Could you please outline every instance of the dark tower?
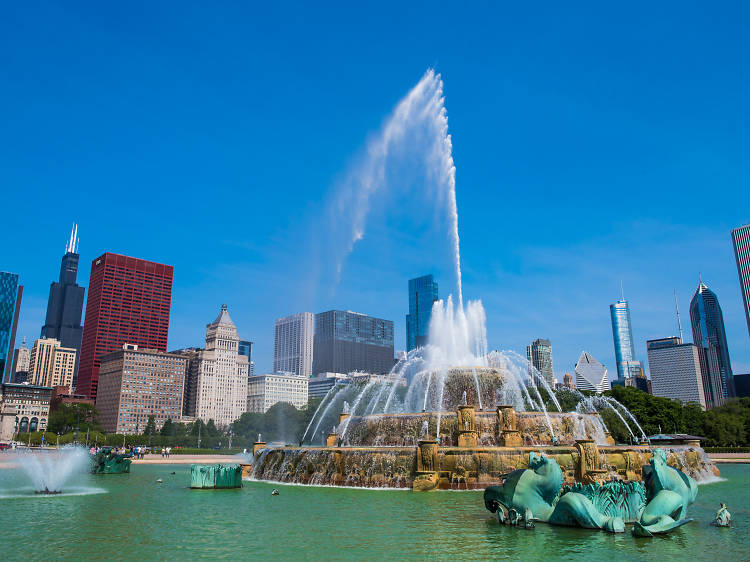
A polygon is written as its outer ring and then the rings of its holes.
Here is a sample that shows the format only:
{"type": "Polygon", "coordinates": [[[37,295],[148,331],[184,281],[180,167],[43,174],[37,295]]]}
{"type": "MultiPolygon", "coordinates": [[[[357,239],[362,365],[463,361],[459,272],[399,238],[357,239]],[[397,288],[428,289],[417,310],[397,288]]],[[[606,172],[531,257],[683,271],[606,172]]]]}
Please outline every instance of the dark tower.
{"type": "Polygon", "coordinates": [[[722,405],[726,399],[735,396],[733,379],[722,313],[716,294],[700,281],[690,305],[690,314],[694,343],[698,349],[705,398],[707,407],[711,408],[722,405]]]}
{"type": "Polygon", "coordinates": [[[41,338],[53,338],[59,340],[63,347],[76,349],[76,359],[74,379],[74,387],[77,382],[83,328],[81,322],[85,288],[78,285],[76,281],[79,261],[78,246],[77,225],[73,224],[70,238],[66,246],[66,250],[61,262],[59,282],[51,282],[45,324],[41,330],[41,338]]]}

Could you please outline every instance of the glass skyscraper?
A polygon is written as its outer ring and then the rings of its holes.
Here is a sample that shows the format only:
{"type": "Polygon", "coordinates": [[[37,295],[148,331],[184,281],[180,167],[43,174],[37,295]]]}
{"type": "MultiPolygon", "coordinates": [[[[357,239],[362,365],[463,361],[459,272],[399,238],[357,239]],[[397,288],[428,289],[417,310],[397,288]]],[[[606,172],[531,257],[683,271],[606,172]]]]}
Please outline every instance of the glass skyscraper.
{"type": "Polygon", "coordinates": [[[51,282],[45,324],[41,330],[41,339],[53,338],[60,341],[62,347],[76,349],[74,383],[75,387],[77,378],[83,329],[81,325],[85,288],[77,284],[77,274],[79,262],[77,227],[74,224],[61,264],[58,282],[51,282]]]}
{"type": "Polygon", "coordinates": [[[749,334],[750,334],[750,223],[734,229],[731,231],[734,248],[741,290],[744,304],[746,320],[749,334]]]}
{"type": "Polygon", "coordinates": [[[690,316],[694,343],[698,348],[705,400],[708,408],[716,407],[724,403],[726,399],[735,396],[730,360],[724,326],[722,311],[716,296],[701,280],[690,304],[690,316]]]}
{"type": "Polygon", "coordinates": [[[340,373],[347,373],[355,371],[361,371],[374,374],[388,374],[394,365],[394,351],[393,322],[350,311],[332,310],[315,315],[313,366],[314,375],[325,372],[340,373]]]}
{"type": "Polygon", "coordinates": [[[14,348],[16,331],[23,287],[18,284],[19,277],[16,273],[0,272],[0,382],[9,382],[12,374],[12,359],[14,348]]]}
{"type": "Polygon", "coordinates": [[[546,339],[538,339],[526,348],[527,358],[529,362],[541,375],[546,381],[548,385],[552,386],[554,381],[554,376],[551,346],[550,340],[546,339]]]}
{"type": "Polygon", "coordinates": [[[415,348],[426,345],[427,341],[433,303],[438,300],[438,285],[433,278],[433,274],[408,280],[409,302],[409,313],[406,317],[406,346],[407,352],[415,348]]]}
{"type": "Polygon", "coordinates": [[[626,379],[630,377],[641,376],[642,372],[642,366],[641,362],[636,360],[635,355],[634,343],[632,334],[631,319],[628,303],[623,297],[617,303],[610,305],[610,309],[617,373],[620,384],[624,384],[626,379]]]}

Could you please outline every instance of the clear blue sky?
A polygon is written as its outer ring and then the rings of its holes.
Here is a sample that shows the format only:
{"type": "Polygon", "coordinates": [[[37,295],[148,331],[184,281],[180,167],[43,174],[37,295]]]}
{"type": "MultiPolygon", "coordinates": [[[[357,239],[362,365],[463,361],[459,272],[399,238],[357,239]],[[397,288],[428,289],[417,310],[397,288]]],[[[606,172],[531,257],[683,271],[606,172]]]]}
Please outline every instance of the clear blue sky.
{"type": "Polygon", "coordinates": [[[687,328],[688,303],[701,273],[722,304],[735,372],[750,372],[750,352],[729,229],[750,221],[750,78],[747,4],[686,2],[575,6],[552,1],[527,9],[516,3],[392,4],[131,2],[115,7],[96,2],[6,3],[0,19],[0,183],[3,195],[4,239],[0,269],[19,272],[25,290],[19,336],[38,337],[48,296],[72,221],[80,223],[81,283],[87,285],[90,261],[107,250],[175,265],[169,348],[202,344],[205,328],[225,301],[243,337],[254,340],[257,371],[270,370],[274,318],[296,312],[347,308],[395,320],[397,348],[404,348],[407,278],[432,271],[439,277],[441,297],[453,290],[449,254],[426,240],[417,226],[435,213],[429,206],[384,201],[372,214],[368,236],[349,259],[337,290],[321,290],[311,243],[327,230],[325,204],[336,182],[401,97],[432,67],[442,74],[454,149],[466,298],[482,298],[487,311],[489,346],[520,351],[535,337],[551,338],[557,375],[571,369],[584,348],[615,371],[608,305],[619,298],[621,279],[630,303],[639,359],[645,360],[645,340],[675,333],[672,291],[676,287],[687,328]]]}

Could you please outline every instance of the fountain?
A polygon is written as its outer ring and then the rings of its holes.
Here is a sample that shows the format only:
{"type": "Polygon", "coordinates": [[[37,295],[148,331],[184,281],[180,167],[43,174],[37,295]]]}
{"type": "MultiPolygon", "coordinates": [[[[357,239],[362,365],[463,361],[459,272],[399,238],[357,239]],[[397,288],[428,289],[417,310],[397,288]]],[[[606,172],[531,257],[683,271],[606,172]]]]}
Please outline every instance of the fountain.
{"type": "MultiPolygon", "coordinates": [[[[330,388],[309,423],[299,447],[269,448],[259,440],[254,446],[252,477],[260,480],[363,487],[410,487],[415,490],[480,488],[501,483],[510,472],[530,467],[530,454],[544,454],[559,464],[565,484],[591,484],[611,479],[641,481],[644,467],[653,454],[649,445],[615,445],[597,411],[606,407],[615,413],[635,439],[631,424],[646,438],[634,417],[620,404],[608,398],[582,396],[577,411],[563,412],[554,392],[538,371],[523,357],[511,351],[488,351],[485,312],[480,300],[463,302],[454,163],[440,76],[429,70],[397,107],[379,135],[372,140],[364,160],[352,171],[336,207],[352,211],[336,215],[345,235],[337,260],[337,275],[341,270],[341,262],[363,236],[371,197],[378,189],[388,189],[387,158],[413,140],[422,151],[435,201],[445,206],[456,277],[457,303],[451,297],[433,304],[427,345],[410,351],[387,376],[330,388]],[[333,425],[326,437],[319,430],[333,425]],[[420,131],[413,139],[408,132],[420,131]]],[[[717,471],[699,447],[674,447],[665,451],[667,461],[692,476],[717,471]]]]}
{"type": "Polygon", "coordinates": [[[80,492],[79,488],[70,486],[72,480],[90,471],[91,460],[87,451],[81,447],[67,446],[55,451],[23,452],[13,453],[13,464],[18,466],[27,479],[31,482],[34,493],[38,495],[56,495],[73,491],[80,492]]]}

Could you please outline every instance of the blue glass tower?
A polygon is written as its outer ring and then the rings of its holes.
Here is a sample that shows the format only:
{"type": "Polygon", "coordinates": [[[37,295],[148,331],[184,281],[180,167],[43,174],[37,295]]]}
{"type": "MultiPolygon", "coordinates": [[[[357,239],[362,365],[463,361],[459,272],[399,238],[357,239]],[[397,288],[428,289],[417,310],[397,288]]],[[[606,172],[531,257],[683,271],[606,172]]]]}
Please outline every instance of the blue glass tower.
{"type": "Polygon", "coordinates": [[[642,366],[641,362],[636,360],[631,324],[631,318],[628,303],[623,297],[617,303],[610,305],[610,309],[615,355],[618,379],[617,383],[624,385],[627,378],[641,376],[642,374],[642,366]]]}
{"type": "Polygon", "coordinates": [[[433,278],[433,274],[422,276],[408,281],[409,299],[409,313],[406,317],[406,344],[407,352],[417,347],[426,345],[427,341],[433,303],[438,300],[438,285],[433,278]]]}
{"type": "Polygon", "coordinates": [[[722,311],[715,293],[710,290],[701,280],[690,304],[690,316],[694,342],[698,349],[706,404],[708,408],[719,406],[728,398],[735,396],[733,377],[724,326],[722,311]]]}
{"type": "Polygon", "coordinates": [[[14,348],[16,332],[23,288],[18,283],[19,277],[17,273],[0,272],[0,381],[7,382],[11,379],[12,356],[14,348]]]}

